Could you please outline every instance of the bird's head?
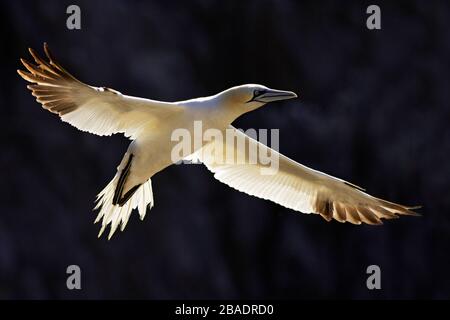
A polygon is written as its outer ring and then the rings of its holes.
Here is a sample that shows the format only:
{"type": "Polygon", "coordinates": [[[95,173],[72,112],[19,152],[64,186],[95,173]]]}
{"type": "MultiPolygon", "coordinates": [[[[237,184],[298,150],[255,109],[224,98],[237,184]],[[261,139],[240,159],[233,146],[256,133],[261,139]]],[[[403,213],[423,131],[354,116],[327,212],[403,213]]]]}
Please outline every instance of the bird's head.
{"type": "Polygon", "coordinates": [[[237,107],[244,113],[258,108],[270,102],[290,99],[298,97],[294,92],[288,91],[277,90],[269,88],[265,86],[256,84],[247,84],[229,88],[231,89],[226,90],[220,94],[225,100],[227,103],[237,107]]]}

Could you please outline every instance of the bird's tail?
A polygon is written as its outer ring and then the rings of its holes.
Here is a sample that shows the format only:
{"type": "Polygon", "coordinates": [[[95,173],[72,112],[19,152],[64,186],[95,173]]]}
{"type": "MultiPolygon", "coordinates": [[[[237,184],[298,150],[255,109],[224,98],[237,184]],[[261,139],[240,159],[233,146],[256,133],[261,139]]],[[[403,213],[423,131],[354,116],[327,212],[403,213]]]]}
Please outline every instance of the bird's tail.
{"type": "Polygon", "coordinates": [[[115,205],[113,203],[114,192],[119,178],[119,174],[117,174],[111,181],[97,196],[94,210],[101,209],[94,223],[99,222],[102,218],[102,226],[98,235],[100,237],[108,224],[111,224],[108,240],[110,239],[119,225],[122,232],[125,228],[131,213],[133,209],[138,208],[140,219],[143,220],[145,216],[148,207],[150,204],[150,210],[154,204],[151,182],[151,178],[141,185],[140,186],[123,206],[115,205]]]}

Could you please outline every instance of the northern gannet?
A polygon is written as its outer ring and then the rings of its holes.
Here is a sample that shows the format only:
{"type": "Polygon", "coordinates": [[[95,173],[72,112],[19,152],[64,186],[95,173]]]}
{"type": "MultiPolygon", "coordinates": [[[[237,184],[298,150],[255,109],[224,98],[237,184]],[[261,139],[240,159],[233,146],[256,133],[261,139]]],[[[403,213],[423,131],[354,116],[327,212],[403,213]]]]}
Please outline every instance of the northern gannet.
{"type": "Polygon", "coordinates": [[[120,225],[123,232],[133,209],[137,208],[142,221],[148,208],[154,205],[151,181],[153,175],[174,163],[171,154],[174,144],[170,136],[176,128],[184,128],[192,132],[194,122],[201,121],[204,128],[215,128],[222,131],[231,130],[235,137],[242,139],[250,148],[255,147],[279,157],[278,171],[274,174],[260,174],[261,164],[248,161],[249,157],[243,154],[244,162],[231,164],[218,161],[228,152],[241,156],[243,151],[234,144],[214,140],[192,149],[190,157],[201,161],[213,173],[215,178],[235,189],[260,198],[270,200],[283,206],[300,212],[320,214],[327,221],[334,219],[340,222],[382,224],[381,219],[391,219],[403,215],[418,215],[413,210],[418,208],[393,203],[369,195],[361,188],[348,182],[309,168],[294,161],[232,127],[231,123],[241,115],[274,101],[297,98],[294,92],[270,89],[262,85],[250,84],[233,87],[212,96],[176,102],[165,102],[124,95],[117,91],[106,87],[95,87],[84,84],[66,71],[52,56],[45,42],[44,49],[48,62],[41,58],[32,48],[28,49],[36,64],[20,59],[27,71],[17,70],[20,76],[33,84],[26,86],[44,108],[59,115],[62,120],[83,131],[103,136],[121,133],[132,140],[111,182],[98,194],[95,208],[100,210],[95,222],[102,220],[102,226],[98,236],[100,237],[107,225],[111,225],[108,240],[120,225]]]}

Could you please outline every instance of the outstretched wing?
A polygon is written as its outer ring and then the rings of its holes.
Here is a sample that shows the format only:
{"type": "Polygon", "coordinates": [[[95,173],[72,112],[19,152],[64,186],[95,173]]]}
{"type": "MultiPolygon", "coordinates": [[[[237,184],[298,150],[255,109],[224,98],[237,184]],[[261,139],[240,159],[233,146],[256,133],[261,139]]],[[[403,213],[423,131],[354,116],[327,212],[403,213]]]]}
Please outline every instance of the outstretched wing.
{"type": "Polygon", "coordinates": [[[116,133],[123,133],[134,140],[142,130],[154,127],[161,121],[177,112],[181,111],[181,107],[173,104],[123,95],[119,92],[105,87],[94,87],[82,83],[64,69],[52,56],[47,45],[43,45],[48,61],[43,60],[31,47],[29,51],[37,65],[31,63],[23,59],[20,60],[28,71],[17,70],[20,76],[33,84],[27,86],[32,92],[38,102],[46,109],[59,115],[63,121],[67,122],[81,130],[100,135],[110,135],[116,133]]]}
{"type": "Polygon", "coordinates": [[[233,188],[250,195],[269,200],[291,209],[305,213],[312,213],[319,214],[328,221],[334,218],[340,222],[349,222],[355,224],[381,224],[381,218],[388,219],[396,218],[400,215],[418,215],[411,210],[418,208],[404,206],[376,198],[364,192],[358,187],[347,182],[306,167],[271,149],[230,126],[229,128],[234,130],[234,139],[225,141],[214,141],[204,147],[190,158],[202,161],[209,170],[213,172],[215,178],[233,188]],[[258,157],[262,154],[277,156],[279,161],[278,170],[271,173],[269,166],[259,159],[254,162],[246,150],[258,150],[258,157]],[[246,141],[240,144],[235,141],[246,141]],[[227,153],[232,155],[227,158],[227,153]]]}

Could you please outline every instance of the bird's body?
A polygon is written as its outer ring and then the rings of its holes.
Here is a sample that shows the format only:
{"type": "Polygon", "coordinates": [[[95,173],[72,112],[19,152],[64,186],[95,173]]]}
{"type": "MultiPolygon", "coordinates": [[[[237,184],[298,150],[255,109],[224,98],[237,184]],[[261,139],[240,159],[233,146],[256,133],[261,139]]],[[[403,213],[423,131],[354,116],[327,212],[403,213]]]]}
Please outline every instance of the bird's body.
{"type": "MultiPolygon", "coordinates": [[[[133,169],[124,186],[123,193],[125,193],[138,184],[142,184],[158,172],[171,165],[175,162],[183,160],[183,158],[173,159],[172,152],[177,143],[172,137],[174,129],[178,128],[182,128],[188,132],[191,137],[196,136],[195,127],[195,123],[201,123],[203,132],[209,129],[216,129],[224,132],[234,119],[241,115],[236,112],[229,112],[230,108],[222,100],[218,95],[208,97],[171,103],[167,103],[159,104],[152,100],[138,98],[127,96],[123,96],[124,101],[138,101],[139,107],[152,109],[152,107],[163,108],[166,114],[165,117],[159,120],[157,126],[149,125],[144,125],[140,132],[135,137],[128,147],[127,154],[133,154],[133,169]]],[[[190,149],[194,153],[204,146],[205,142],[200,138],[196,144],[193,138],[190,149]]],[[[124,157],[122,165],[125,165],[126,157],[124,157]]]]}
{"type": "Polygon", "coordinates": [[[296,97],[293,92],[276,90],[259,85],[245,85],[231,88],[213,96],[176,102],[164,102],[128,96],[109,88],[89,86],[79,81],[62,68],[52,57],[45,44],[44,48],[49,61],[44,61],[30,48],[31,53],[37,65],[21,60],[29,72],[17,70],[22,77],[34,84],[28,86],[37,100],[48,110],[59,115],[63,121],[67,122],[81,130],[100,135],[123,133],[132,140],[112,180],[98,195],[96,208],[100,209],[96,222],[102,220],[101,234],[107,225],[111,223],[110,238],[120,224],[123,231],[133,209],[137,208],[142,219],[149,205],[153,207],[153,193],[150,179],[158,172],[174,163],[187,158],[194,158],[203,162],[218,180],[240,191],[278,203],[288,208],[306,213],[318,213],[328,221],[333,218],[341,222],[380,224],[381,218],[390,219],[402,214],[414,215],[413,208],[396,204],[370,196],[354,185],[306,167],[284,156],[233,128],[230,124],[241,115],[272,101],[288,99],[296,97]],[[228,140],[190,140],[189,155],[181,154],[174,157],[173,151],[178,142],[173,139],[174,130],[182,129],[195,138],[197,123],[201,123],[203,132],[213,129],[225,135],[230,132],[233,138],[244,141],[245,145],[243,149],[228,140]],[[263,163],[253,162],[245,151],[253,148],[274,155],[279,160],[278,170],[271,174],[262,174],[263,163]],[[244,161],[239,163],[222,162],[230,154],[241,156],[244,161]]]}

